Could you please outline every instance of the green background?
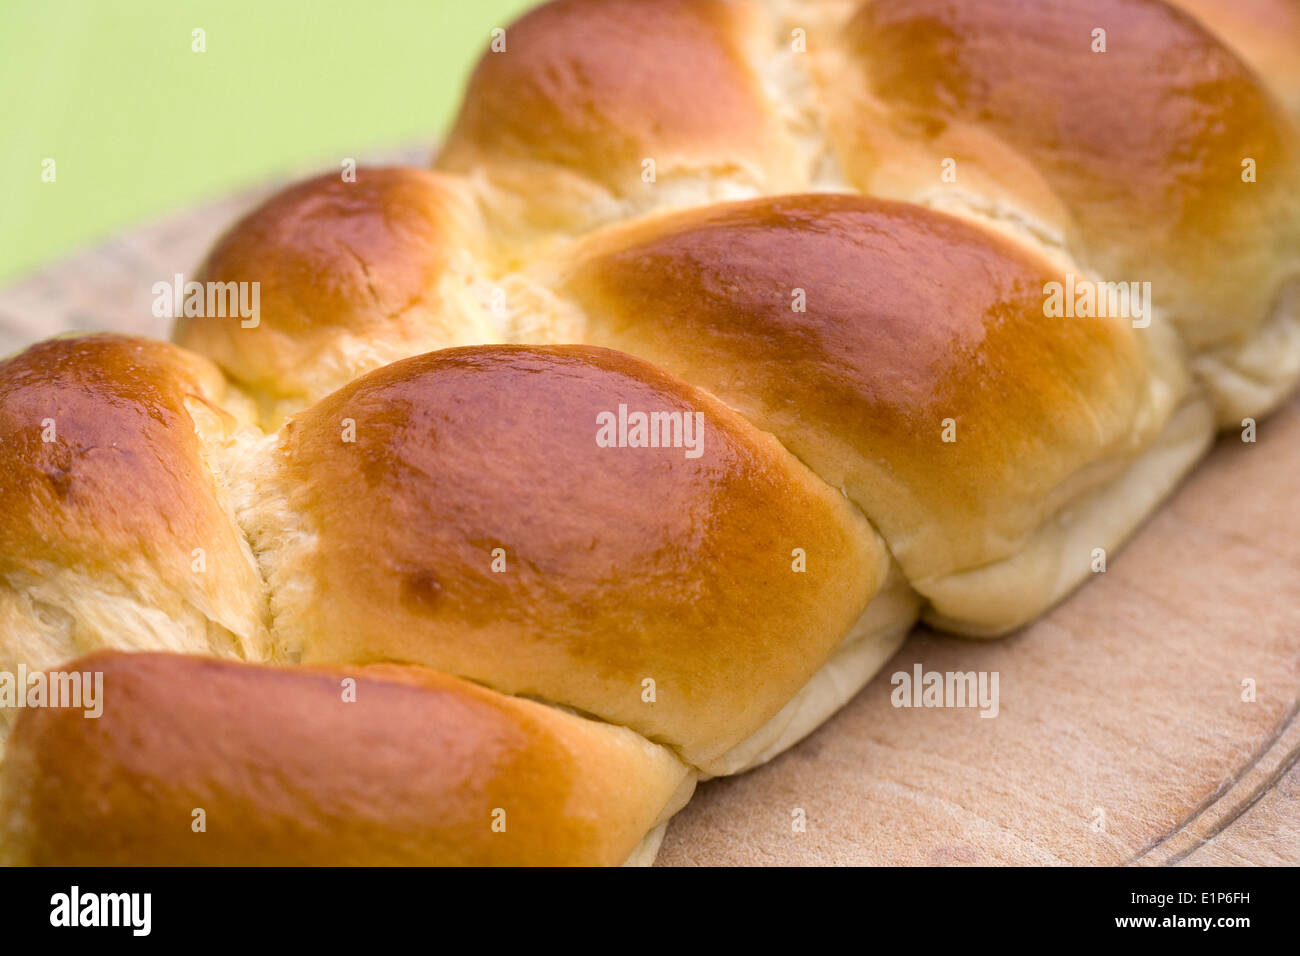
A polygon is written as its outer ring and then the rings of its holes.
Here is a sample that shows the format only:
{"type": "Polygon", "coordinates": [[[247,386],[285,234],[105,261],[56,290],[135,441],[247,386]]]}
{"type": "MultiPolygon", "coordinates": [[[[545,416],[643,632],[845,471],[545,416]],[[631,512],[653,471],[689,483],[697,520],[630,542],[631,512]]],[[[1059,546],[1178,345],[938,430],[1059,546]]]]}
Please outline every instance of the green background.
{"type": "Polygon", "coordinates": [[[232,190],[392,148],[434,139],[448,127],[470,69],[490,41],[491,28],[507,25],[531,0],[98,0],[0,0],[0,283],[119,230],[232,190]],[[46,156],[56,160],[57,182],[41,182],[41,163],[46,156]],[[206,53],[192,53],[192,29],[206,30],[206,53]]]}

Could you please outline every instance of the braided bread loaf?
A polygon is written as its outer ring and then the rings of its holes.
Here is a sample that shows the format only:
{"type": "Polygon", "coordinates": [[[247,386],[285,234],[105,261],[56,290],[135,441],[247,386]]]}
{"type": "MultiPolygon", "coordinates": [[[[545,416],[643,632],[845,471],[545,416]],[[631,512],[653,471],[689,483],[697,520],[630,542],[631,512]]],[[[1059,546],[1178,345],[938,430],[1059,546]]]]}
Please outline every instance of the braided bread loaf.
{"type": "Polygon", "coordinates": [[[967,636],[996,636],[1031,621],[1087,577],[1097,550],[1118,547],[1207,449],[1216,428],[1269,412],[1300,378],[1300,156],[1295,0],[1257,0],[1225,10],[1190,0],[964,0],[557,0],[522,18],[482,60],[434,171],[373,167],[293,185],[233,226],[201,267],[204,283],[259,282],[259,320],[182,316],[171,345],[107,334],[43,342],[0,366],[0,668],[102,673],[107,700],[97,721],[69,709],[0,709],[0,856],[12,863],[645,863],[697,780],[768,761],[819,725],[883,665],[918,618],[967,636]],[[1115,283],[1151,283],[1133,314],[1115,308],[1115,283]]]}

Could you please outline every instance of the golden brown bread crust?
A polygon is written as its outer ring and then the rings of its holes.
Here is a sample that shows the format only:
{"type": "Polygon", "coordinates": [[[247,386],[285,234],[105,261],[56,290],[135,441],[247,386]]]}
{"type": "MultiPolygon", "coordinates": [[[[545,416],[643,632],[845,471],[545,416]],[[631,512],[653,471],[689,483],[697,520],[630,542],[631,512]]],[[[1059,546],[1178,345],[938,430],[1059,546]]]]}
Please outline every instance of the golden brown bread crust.
{"type": "Polygon", "coordinates": [[[707,390],[777,437],[830,485],[843,488],[880,530],[913,583],[1008,557],[1065,499],[1109,477],[1152,438],[1170,412],[1178,381],[1153,384],[1156,363],[1127,319],[1044,317],[1044,284],[1062,278],[1043,260],[1006,240],[957,219],[911,205],[848,195],[810,194],[726,204],[612,229],[581,244],[558,282],[584,308],[586,340],[641,356],[707,390]],[[955,443],[942,441],[946,419],[955,421],[955,443]],[[793,308],[799,291],[806,297],[806,312],[793,308]]]}
{"type": "MultiPolygon", "coordinates": [[[[756,8],[752,4],[706,0],[558,0],[529,12],[507,30],[505,52],[485,52],[469,83],[459,116],[438,159],[438,168],[459,173],[485,173],[527,201],[518,208],[538,230],[572,229],[598,222],[611,201],[626,200],[636,209],[655,204],[669,182],[699,176],[734,180],[739,184],[779,188],[789,175],[792,156],[752,65],[749,47],[767,42],[756,8]],[[656,183],[643,182],[643,159],[656,161],[656,183]]],[[[520,225],[502,216],[500,226],[515,230],[520,225]]]]}
{"type": "Polygon", "coordinates": [[[614,865],[622,862],[653,824],[687,774],[675,757],[624,729],[605,726],[423,669],[387,668],[327,671],[273,668],[180,655],[101,653],[76,661],[67,670],[103,673],[104,715],[88,720],[79,709],[24,709],[0,770],[0,840],[8,863],[43,865],[560,865],[614,865]],[[355,679],[355,700],[345,703],[343,679],[355,679]],[[194,832],[196,808],[204,811],[205,832],[194,832]],[[504,833],[492,829],[497,810],[504,810],[504,833]]]}
{"type": "Polygon", "coordinates": [[[507,691],[568,705],[673,746],[697,765],[728,750],[774,714],[828,658],[884,579],[889,560],[877,536],[839,493],[826,486],[777,443],[711,398],[644,362],[601,348],[500,346],[447,350],[406,360],[367,375],[291,421],[252,474],[243,519],[269,575],[278,640],[306,663],[397,661],[424,664],[507,691]],[[604,448],[596,446],[597,414],[623,405],[631,411],[678,411],[702,415],[704,439],[700,458],[687,457],[683,448],[604,448]],[[493,572],[494,549],[504,549],[505,571],[493,572]],[[806,551],[806,572],[794,571],[797,547],[806,551]],[[341,440],[348,421],[355,422],[355,442],[341,440]]]}
{"type": "MultiPolygon", "coordinates": [[[[1028,617],[1018,591],[1059,595],[1069,569],[1039,567],[1122,536],[1202,449],[1209,421],[1169,343],[1115,321],[1043,316],[1043,282],[1061,277],[1045,258],[920,208],[844,197],[794,196],[637,223],[585,241],[557,283],[504,273],[537,252],[508,246],[529,230],[575,231],[651,209],[816,186],[854,186],[982,217],[1115,280],[1147,280],[1192,347],[1198,373],[1226,381],[1228,420],[1269,407],[1300,372],[1300,322],[1267,319],[1282,282],[1299,270],[1296,134],[1248,68],[1190,18],[1154,0],[775,2],[783,28],[813,10],[807,57],[780,51],[789,39],[752,3],[709,0],[561,0],[510,28],[511,53],[485,56],[441,165],[467,180],[410,170],[364,170],[357,186],[329,176],[285,191],[226,235],[200,278],[263,283],[259,330],[228,320],[181,321],[177,337],[217,357],[275,421],[371,368],[426,349],[491,339],[475,298],[483,282],[517,281],[549,313],[585,319],[588,340],[631,350],[706,388],[781,440],[876,519],[942,625],[993,631],[1028,617]],[[805,58],[821,82],[820,94],[789,67],[805,58]],[[474,201],[488,211],[497,247],[489,249],[474,201]],[[941,184],[938,162],[955,157],[957,182],[941,184]],[[1094,26],[1109,31],[1105,57],[1090,49],[1094,26]],[[642,159],[658,163],[658,183],[642,182],[642,159]],[[1246,157],[1259,166],[1258,184],[1240,178],[1246,157]]],[[[278,630],[291,656],[315,662],[418,661],[633,726],[707,767],[787,703],[814,714],[800,697],[883,579],[889,558],[867,521],[764,432],[671,376],[602,349],[463,349],[386,368],[338,393],[247,452],[233,479],[239,510],[272,581],[278,630]],[[624,405],[705,413],[706,456],[595,447],[594,414],[624,405]],[[794,573],[794,549],[808,550],[808,573],[794,573]]],[[[643,738],[438,675],[387,664],[362,681],[373,723],[333,713],[342,672],[274,671],[192,661],[107,658],[129,692],[107,745],[65,711],[25,716],[0,785],[10,849],[23,861],[140,862],[136,840],[167,862],[618,862],[686,771],[643,738]],[[157,841],[158,819],[184,823],[200,795],[238,825],[199,849],[179,825],[157,841]],[[480,822],[485,802],[528,801],[523,843],[507,848],[480,822]],[[424,719],[445,731],[411,756],[392,730],[424,719]],[[196,739],[226,724],[239,728],[227,742],[196,739]],[[320,768],[359,767],[344,781],[320,768]],[[292,728],[262,741],[259,725],[292,728]]],[[[111,348],[43,379],[40,364],[0,369],[0,424],[53,400],[91,423],[68,454],[22,447],[15,505],[0,525],[0,609],[0,662],[48,663],[87,643],[264,652],[265,592],[224,498],[228,462],[242,445],[213,369],[175,350],[157,352],[155,368],[111,348]],[[219,580],[187,583],[176,537],[217,529],[219,580]],[[86,493],[67,533],[45,499],[86,493]],[[177,506],[133,525],[122,514],[162,496],[177,506]],[[103,461],[147,460],[139,490],[103,461]],[[110,527],[107,555],[96,552],[99,519],[110,527]]],[[[1227,41],[1295,107],[1295,68],[1262,65],[1294,51],[1295,2],[1251,0],[1257,27],[1216,8],[1227,41]]]]}
{"type": "Polygon", "coordinates": [[[265,653],[266,591],[227,503],[216,461],[220,444],[241,427],[238,415],[249,410],[227,403],[226,386],[218,370],[205,359],[165,343],[116,335],[96,335],[45,341],[0,364],[0,670],[11,670],[18,660],[42,668],[94,647],[116,646],[247,653],[265,653]]]}
{"type": "MultiPolygon", "coordinates": [[[[811,188],[850,188],[972,214],[1064,251],[1103,280],[1151,282],[1153,298],[1180,330],[1226,424],[1269,411],[1300,375],[1300,318],[1272,317],[1288,280],[1300,276],[1300,159],[1294,129],[1248,68],[1188,14],[1155,0],[1020,3],[998,0],[786,4],[672,0],[565,0],[541,6],[508,29],[505,52],[485,52],[437,165],[453,177],[407,169],[363,170],[356,185],[329,176],[289,189],[235,227],[214,251],[203,278],[263,281],[263,325],[252,330],[226,319],[181,320],[176,339],[213,357],[264,402],[264,422],[272,424],[367,370],[424,350],[500,340],[477,298],[501,293],[513,309],[512,274],[561,236],[656,209],[811,188]],[[1109,32],[1107,53],[1093,53],[1091,31],[1101,22],[1109,32]],[[807,31],[807,53],[791,53],[789,31],[807,31]],[[942,182],[940,162],[955,159],[956,182],[942,182]],[[656,182],[642,182],[642,160],[657,162],[656,182]],[[1254,161],[1257,182],[1243,182],[1241,163],[1254,161]],[[489,227],[480,222],[474,200],[488,213],[489,227]]],[[[1280,25],[1286,8],[1269,6],[1280,25]]]]}
{"type": "Polygon", "coordinates": [[[1233,48],[1283,103],[1295,117],[1300,117],[1300,0],[1167,0],[1190,13],[1233,48]]]}
{"type": "Polygon", "coordinates": [[[1297,154],[1294,129],[1248,68],[1190,16],[1157,0],[1038,0],[1032,4],[1009,0],[871,0],[842,28],[824,37],[841,51],[825,59],[821,75],[839,160],[855,186],[876,195],[931,201],[945,191],[991,215],[1028,215],[1049,231],[1060,231],[1077,259],[1107,280],[1152,281],[1154,295],[1194,350],[1244,340],[1261,325],[1282,281],[1297,268],[1297,154]],[[957,183],[939,183],[940,162],[955,158],[957,183]],[[1257,163],[1258,182],[1242,182],[1242,162],[1249,157],[1257,163]],[[1107,52],[1093,53],[1092,30],[1107,30],[1107,52]]]}
{"type": "Polygon", "coordinates": [[[212,358],[242,385],[274,400],[313,400],[365,372],[402,356],[445,346],[490,341],[494,338],[471,289],[477,256],[486,250],[474,201],[456,181],[425,170],[400,167],[361,167],[354,182],[344,182],[339,174],[326,175],[286,188],[231,227],[213,249],[200,271],[199,282],[260,282],[260,315],[256,326],[246,328],[238,318],[208,317],[178,319],[174,340],[212,358]]]}

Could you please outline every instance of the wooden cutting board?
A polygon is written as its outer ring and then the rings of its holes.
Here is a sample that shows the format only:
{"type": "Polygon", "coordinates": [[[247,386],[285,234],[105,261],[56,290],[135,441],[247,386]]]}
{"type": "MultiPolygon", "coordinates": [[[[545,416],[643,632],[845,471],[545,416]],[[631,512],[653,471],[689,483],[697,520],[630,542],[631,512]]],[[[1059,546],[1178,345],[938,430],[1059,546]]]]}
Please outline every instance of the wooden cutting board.
{"type": "MultiPolygon", "coordinates": [[[[705,784],[669,829],[660,864],[1300,864],[1300,506],[1300,398],[1259,426],[1257,444],[1230,435],[1095,579],[1038,623],[1005,640],[979,644],[919,630],[873,682],[824,727],[779,759],[749,774],[705,784]],[[993,720],[968,709],[894,709],[889,676],[920,663],[926,671],[998,671],[1001,709],[993,720]]],[[[169,322],[151,316],[152,283],[192,272],[219,231],[271,190],[248,192],[128,233],[0,291],[0,356],[53,334],[82,329],[109,329],[165,337],[169,322]]],[[[432,152],[421,148],[386,159],[419,163],[432,152]]]]}

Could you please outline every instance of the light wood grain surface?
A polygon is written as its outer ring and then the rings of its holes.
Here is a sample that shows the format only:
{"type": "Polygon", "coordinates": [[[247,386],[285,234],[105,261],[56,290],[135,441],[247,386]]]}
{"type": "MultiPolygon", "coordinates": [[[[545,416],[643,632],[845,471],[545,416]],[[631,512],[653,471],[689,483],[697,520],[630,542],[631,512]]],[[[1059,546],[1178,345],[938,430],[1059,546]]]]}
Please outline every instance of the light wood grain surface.
{"type": "MultiPolygon", "coordinates": [[[[1300,400],[1261,423],[1255,445],[1228,434],[1186,483],[1094,580],[1038,623],[1005,640],[978,644],[919,630],[877,678],[831,721],[780,759],[747,775],[706,783],[669,829],[659,864],[1300,864],[1300,506],[1300,400]],[[890,705],[890,675],[920,663],[929,671],[998,671],[1001,709],[991,720],[970,709],[896,709],[890,705]],[[1254,681],[1255,700],[1243,701],[1243,681],[1254,681]],[[799,810],[807,822],[802,833],[792,825],[799,810]]],[[[0,291],[0,355],[54,334],[82,329],[112,329],[165,337],[170,322],[151,316],[152,285],[180,271],[189,276],[217,234],[270,190],[255,190],[130,232],[0,291]]],[[[390,157],[418,162],[428,149],[390,157]]]]}

